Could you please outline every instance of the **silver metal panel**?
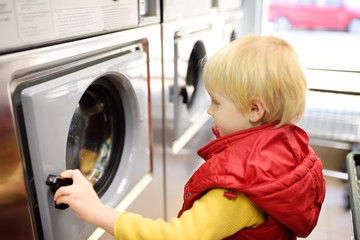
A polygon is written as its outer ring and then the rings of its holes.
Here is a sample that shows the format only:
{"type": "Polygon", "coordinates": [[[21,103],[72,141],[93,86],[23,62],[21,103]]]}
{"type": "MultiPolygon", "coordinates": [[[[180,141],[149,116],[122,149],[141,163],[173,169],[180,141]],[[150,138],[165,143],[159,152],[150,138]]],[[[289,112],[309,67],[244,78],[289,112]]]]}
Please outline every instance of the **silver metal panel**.
{"type": "Polygon", "coordinates": [[[217,0],[218,2],[218,7],[219,11],[229,11],[240,10],[240,9],[242,5],[243,0],[217,0]]]}
{"type": "Polygon", "coordinates": [[[160,0],[139,0],[139,9],[140,21],[140,25],[144,25],[154,23],[160,23],[161,14],[160,11],[160,0]]]}
{"type": "Polygon", "coordinates": [[[160,23],[160,7],[159,0],[142,0],[138,1],[130,0],[115,1],[111,0],[106,1],[100,0],[87,1],[77,0],[64,0],[60,1],[54,0],[19,1],[3,0],[0,13],[0,28],[8,34],[0,39],[0,52],[9,52],[36,46],[78,38],[82,38],[135,27],[155,23],[160,23]]]}
{"type": "Polygon", "coordinates": [[[24,89],[21,94],[23,109],[32,167],[34,174],[35,187],[38,198],[38,202],[45,239],[76,239],[88,237],[95,228],[79,220],[72,211],[63,211],[54,208],[53,195],[44,183],[48,174],[57,174],[66,169],[66,146],[71,120],[76,107],[81,97],[92,82],[101,77],[105,77],[110,74],[122,99],[125,113],[125,140],[120,164],[112,184],[101,198],[105,204],[115,207],[124,196],[144,175],[150,171],[149,140],[147,85],[146,79],[147,71],[146,52],[135,52],[109,60],[70,74],[24,89]],[[71,221],[71,227],[68,226],[71,221]]]}
{"type": "Polygon", "coordinates": [[[176,20],[177,19],[182,19],[192,17],[196,17],[202,15],[207,15],[211,13],[212,11],[216,11],[216,5],[213,4],[213,1],[209,0],[199,0],[195,1],[189,0],[181,0],[177,1],[171,0],[164,0],[162,1],[163,5],[163,22],[167,22],[176,20]]]}

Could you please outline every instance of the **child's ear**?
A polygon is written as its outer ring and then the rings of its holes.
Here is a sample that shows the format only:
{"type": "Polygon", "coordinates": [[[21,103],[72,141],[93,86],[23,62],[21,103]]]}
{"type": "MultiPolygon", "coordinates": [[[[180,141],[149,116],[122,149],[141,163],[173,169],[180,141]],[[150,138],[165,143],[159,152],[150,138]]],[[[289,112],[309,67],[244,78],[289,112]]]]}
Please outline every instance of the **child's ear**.
{"type": "Polygon", "coordinates": [[[251,101],[251,103],[249,111],[249,120],[253,123],[257,123],[261,121],[265,113],[265,110],[263,102],[259,99],[256,98],[251,101]]]}

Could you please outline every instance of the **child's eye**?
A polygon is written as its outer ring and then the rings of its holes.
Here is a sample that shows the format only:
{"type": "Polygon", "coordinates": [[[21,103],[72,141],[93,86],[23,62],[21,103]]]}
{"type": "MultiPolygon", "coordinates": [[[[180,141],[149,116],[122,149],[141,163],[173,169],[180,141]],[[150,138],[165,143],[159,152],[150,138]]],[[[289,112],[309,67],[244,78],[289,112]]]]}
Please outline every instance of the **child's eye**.
{"type": "Polygon", "coordinates": [[[217,100],[212,99],[212,103],[216,105],[219,105],[219,102],[215,101],[217,100]]]}

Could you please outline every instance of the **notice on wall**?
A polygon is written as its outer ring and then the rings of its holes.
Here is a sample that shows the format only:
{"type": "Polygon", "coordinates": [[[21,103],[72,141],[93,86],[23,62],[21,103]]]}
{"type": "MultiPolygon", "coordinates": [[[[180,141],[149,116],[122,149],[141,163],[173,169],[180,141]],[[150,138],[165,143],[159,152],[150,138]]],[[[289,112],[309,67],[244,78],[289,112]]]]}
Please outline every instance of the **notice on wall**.
{"type": "Polygon", "coordinates": [[[29,45],[61,40],[63,39],[121,29],[136,26],[139,22],[137,1],[129,0],[114,1],[112,0],[93,0],[89,1],[81,0],[0,0],[0,28],[2,32],[2,36],[0,39],[0,50],[13,49],[29,45]]]}

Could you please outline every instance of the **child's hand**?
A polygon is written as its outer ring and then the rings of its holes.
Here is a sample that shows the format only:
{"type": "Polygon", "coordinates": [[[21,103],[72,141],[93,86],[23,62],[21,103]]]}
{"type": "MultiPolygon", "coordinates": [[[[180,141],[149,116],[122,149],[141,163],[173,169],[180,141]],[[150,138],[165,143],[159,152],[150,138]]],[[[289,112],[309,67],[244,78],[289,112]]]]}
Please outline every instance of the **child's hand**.
{"type": "Polygon", "coordinates": [[[62,177],[71,178],[73,179],[73,184],[68,186],[61,187],[55,192],[54,199],[57,204],[64,203],[68,204],[72,209],[79,219],[85,221],[103,229],[112,234],[115,223],[120,215],[121,213],[112,208],[103,204],[100,200],[96,193],[91,184],[82,174],[79,170],[67,170],[60,174],[62,177]]]}
{"type": "Polygon", "coordinates": [[[54,200],[55,200],[57,204],[64,203],[68,204],[72,209],[79,219],[84,221],[91,222],[92,218],[96,217],[97,212],[104,206],[97,195],[92,186],[90,182],[84,177],[80,171],[76,169],[77,170],[67,170],[61,173],[61,177],[72,178],[74,183],[71,185],[62,187],[57,190],[54,196],[54,200]]]}

